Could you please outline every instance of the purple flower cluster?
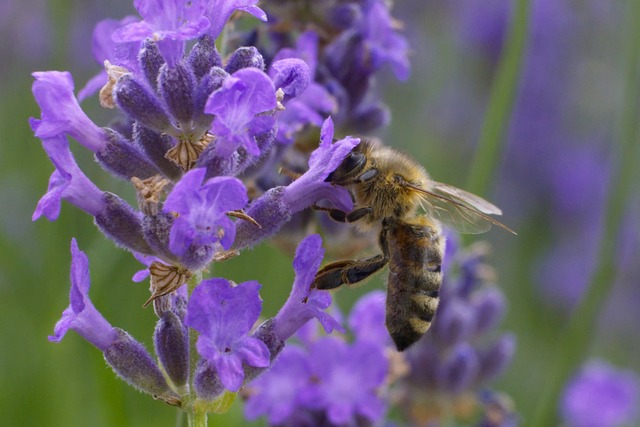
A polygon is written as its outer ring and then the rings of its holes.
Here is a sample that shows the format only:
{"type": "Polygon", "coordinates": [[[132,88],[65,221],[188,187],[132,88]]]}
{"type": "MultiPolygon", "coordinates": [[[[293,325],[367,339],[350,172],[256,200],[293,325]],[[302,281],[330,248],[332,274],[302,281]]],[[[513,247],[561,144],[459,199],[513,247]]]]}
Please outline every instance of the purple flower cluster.
{"type": "Polygon", "coordinates": [[[267,368],[282,350],[286,340],[312,318],[319,319],[327,333],[342,328],[336,320],[324,311],[331,303],[331,298],[326,291],[311,290],[310,285],[323,256],[322,241],[318,235],[311,235],[300,243],[294,261],[296,276],[291,296],[277,315],[255,327],[262,310],[262,301],[259,294],[260,284],[256,281],[237,284],[221,278],[204,279],[189,296],[185,286],[158,300],[154,307],[159,318],[154,335],[154,344],[157,362],[140,343],[125,332],[112,326],[93,305],[88,294],[90,285],[88,258],[79,249],[74,238],[71,248],[72,256],[70,303],[55,327],[50,341],[59,342],[70,328],[103,352],[105,359],[117,375],[134,387],[176,406],[182,406],[192,387],[198,400],[214,401],[222,396],[225,391],[235,392],[267,368]],[[189,327],[200,333],[195,347],[200,357],[194,372],[190,364],[189,327]]]}
{"type": "Polygon", "coordinates": [[[99,230],[117,245],[129,251],[148,268],[135,275],[137,281],[150,277],[150,299],[158,319],[154,335],[155,358],[130,335],[110,325],[89,301],[88,260],[73,241],[71,303],[56,326],[52,340],[57,341],[71,328],[100,349],[115,372],[135,387],[191,413],[197,410],[214,411],[208,403],[222,401],[271,366],[286,340],[311,318],[318,318],[328,333],[341,326],[325,310],[332,302],[328,293],[308,289],[323,257],[320,237],[311,235],[300,243],[293,265],[296,275],[291,296],[277,315],[256,327],[262,309],[258,281],[236,284],[223,278],[201,279],[213,262],[237,255],[244,249],[276,235],[295,215],[320,202],[346,210],[352,209],[350,193],[324,181],[360,140],[352,137],[334,139],[334,114],[341,129],[365,121],[362,113],[376,104],[368,94],[376,71],[385,63],[390,63],[399,78],[408,75],[405,41],[395,30],[385,1],[334,3],[325,10],[327,34],[303,20],[301,30],[283,34],[273,3],[258,8],[256,0],[134,0],[139,17],[103,20],[94,29],[92,56],[105,67],[76,94],[72,74],[62,71],[35,72],[33,93],[42,115],[29,121],[55,168],[32,217],[57,220],[63,200],[90,214],[99,230]],[[114,177],[131,182],[138,206],[132,206],[124,197],[102,190],[87,177],[72,155],[72,140],[93,153],[96,162],[114,177]],[[98,93],[100,105],[119,115],[107,126],[96,124],[79,104],[98,93]],[[361,52],[350,67],[360,70],[357,80],[348,82],[337,66],[353,47],[361,52]],[[242,11],[270,24],[247,30],[235,28],[234,21],[242,16],[242,11]],[[279,168],[297,171],[295,181],[279,173],[279,168]],[[290,168],[289,158],[296,158],[296,168],[290,168]],[[334,60],[332,73],[326,67],[334,60]]]}

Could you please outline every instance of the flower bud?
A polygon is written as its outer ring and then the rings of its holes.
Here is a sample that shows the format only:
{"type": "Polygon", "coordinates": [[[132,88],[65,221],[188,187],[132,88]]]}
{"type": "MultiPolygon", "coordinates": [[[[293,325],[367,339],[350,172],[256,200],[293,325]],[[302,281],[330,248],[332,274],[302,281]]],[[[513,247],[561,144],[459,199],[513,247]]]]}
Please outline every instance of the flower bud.
{"type": "Polygon", "coordinates": [[[257,68],[262,71],[265,69],[265,63],[263,57],[255,47],[251,46],[247,47],[242,47],[236,50],[230,57],[225,68],[228,73],[232,74],[237,71],[244,68],[251,67],[257,68]]]}
{"type": "Polygon", "coordinates": [[[213,66],[220,67],[222,64],[222,59],[216,48],[214,39],[209,35],[203,35],[193,47],[190,52],[188,57],[188,61],[193,71],[196,78],[200,79],[208,73],[213,66]]]}
{"type": "Polygon", "coordinates": [[[134,125],[133,138],[134,141],[154,164],[161,173],[172,181],[177,181],[183,173],[182,169],[177,165],[165,157],[166,153],[173,147],[174,143],[173,139],[169,136],[165,134],[160,134],[138,123],[134,125]]]}
{"type": "Polygon", "coordinates": [[[232,250],[239,250],[253,246],[262,240],[272,236],[285,224],[292,218],[292,214],[289,208],[283,200],[284,196],[284,187],[277,187],[268,191],[259,198],[254,200],[245,211],[247,215],[253,218],[262,228],[259,228],[247,221],[241,221],[236,226],[236,236],[232,250]]]}
{"type": "Polygon", "coordinates": [[[155,90],[157,90],[158,84],[158,78],[161,67],[166,63],[160,52],[155,42],[147,39],[143,43],[138,58],[142,71],[151,87],[155,90]]]}
{"type": "Polygon", "coordinates": [[[94,221],[96,225],[108,238],[112,240],[118,245],[143,254],[155,254],[145,239],[139,214],[124,201],[112,193],[104,192],[103,199],[106,205],[105,209],[95,216],[94,221]]]}
{"type": "Polygon", "coordinates": [[[206,361],[202,359],[196,368],[194,380],[194,387],[199,398],[206,400],[213,401],[226,390],[222,383],[214,366],[206,361]]]}
{"type": "Polygon", "coordinates": [[[450,346],[454,345],[469,337],[474,329],[475,313],[468,304],[457,299],[453,299],[442,304],[433,325],[434,333],[439,342],[445,345],[450,346]]]}
{"type": "Polygon", "coordinates": [[[169,111],[178,122],[182,124],[182,130],[186,131],[190,130],[190,123],[193,119],[194,113],[194,95],[196,84],[196,80],[192,70],[188,66],[185,62],[180,61],[173,68],[165,65],[161,68],[159,78],[159,88],[162,96],[169,111]]]}
{"type": "Polygon", "coordinates": [[[355,130],[359,133],[366,133],[379,128],[385,127],[390,122],[391,116],[390,112],[387,106],[380,102],[360,108],[355,112],[351,120],[355,130]]]}
{"type": "Polygon", "coordinates": [[[491,347],[480,355],[480,381],[488,381],[500,375],[511,361],[515,352],[516,344],[516,337],[512,334],[504,334],[497,342],[493,343],[491,347]]]}
{"type": "Polygon", "coordinates": [[[505,299],[503,294],[496,288],[485,288],[474,293],[471,298],[471,303],[476,312],[475,331],[476,334],[481,334],[494,328],[500,321],[504,315],[505,307],[505,299]]]}
{"type": "Polygon", "coordinates": [[[177,315],[171,311],[164,311],[156,326],[154,336],[154,343],[156,354],[166,373],[175,386],[182,387],[187,383],[189,372],[189,347],[188,330],[177,315]]]}
{"type": "Polygon", "coordinates": [[[176,257],[169,249],[169,243],[170,233],[174,218],[170,213],[160,212],[156,215],[148,215],[143,218],[142,225],[143,233],[147,242],[153,249],[155,254],[160,258],[167,260],[177,261],[176,257]]]}
{"type": "Polygon", "coordinates": [[[143,179],[156,175],[158,171],[139,148],[121,135],[109,129],[105,129],[108,136],[108,141],[99,151],[95,153],[96,160],[107,170],[119,177],[128,180],[133,176],[143,179]]]}
{"type": "Polygon", "coordinates": [[[439,383],[443,389],[455,394],[464,390],[470,386],[476,379],[479,369],[479,360],[475,350],[469,343],[461,343],[452,350],[447,359],[445,359],[439,368],[437,375],[439,383]]]}
{"type": "Polygon", "coordinates": [[[119,78],[114,90],[114,98],[118,107],[133,119],[139,121],[142,125],[161,132],[166,132],[172,128],[170,120],[163,107],[156,96],[130,74],[127,74],[119,78]]]}
{"type": "Polygon", "coordinates": [[[178,402],[178,396],[173,393],[169,387],[161,371],[151,356],[143,346],[124,331],[118,330],[120,334],[120,338],[104,351],[104,355],[105,359],[117,375],[130,385],[141,391],[145,392],[166,401],[178,402]]]}

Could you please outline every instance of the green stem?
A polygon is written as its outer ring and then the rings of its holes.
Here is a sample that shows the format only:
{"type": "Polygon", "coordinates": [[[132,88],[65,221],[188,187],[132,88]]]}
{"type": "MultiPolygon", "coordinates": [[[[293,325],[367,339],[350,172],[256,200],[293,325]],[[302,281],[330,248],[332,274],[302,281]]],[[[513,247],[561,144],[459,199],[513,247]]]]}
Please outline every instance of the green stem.
{"type": "Polygon", "coordinates": [[[207,427],[207,415],[206,411],[201,411],[194,408],[194,410],[188,412],[188,427],[207,427]]]}
{"type": "Polygon", "coordinates": [[[483,196],[488,190],[498,165],[507,127],[516,95],[529,27],[529,0],[518,0],[515,7],[513,24],[510,29],[503,55],[499,63],[491,93],[483,126],[474,160],[472,164],[467,187],[470,191],[483,196]]]}
{"type": "Polygon", "coordinates": [[[563,388],[574,371],[584,360],[590,347],[601,308],[605,303],[616,277],[616,264],[617,246],[625,211],[634,183],[634,168],[640,160],[640,142],[638,136],[637,119],[640,115],[637,97],[639,88],[638,81],[640,74],[640,27],[635,19],[640,15],[640,1],[632,0],[629,4],[626,26],[627,31],[626,76],[623,89],[624,109],[619,125],[618,148],[612,167],[612,176],[609,189],[598,257],[599,262],[583,298],[566,327],[558,333],[556,365],[553,370],[546,390],[542,390],[539,404],[531,425],[540,427],[555,425],[558,403],[563,388]]]}
{"type": "MultiPolygon", "coordinates": [[[[190,380],[189,395],[185,397],[188,399],[188,404],[184,407],[188,415],[188,423],[189,427],[207,427],[207,412],[199,409],[195,404],[197,396],[193,382],[199,357],[197,352],[196,345],[198,334],[196,330],[192,328],[189,328],[189,338],[190,374],[190,380]]],[[[202,281],[203,277],[202,272],[200,271],[193,275],[191,279],[187,282],[189,296],[191,295],[196,286],[202,281]]]]}

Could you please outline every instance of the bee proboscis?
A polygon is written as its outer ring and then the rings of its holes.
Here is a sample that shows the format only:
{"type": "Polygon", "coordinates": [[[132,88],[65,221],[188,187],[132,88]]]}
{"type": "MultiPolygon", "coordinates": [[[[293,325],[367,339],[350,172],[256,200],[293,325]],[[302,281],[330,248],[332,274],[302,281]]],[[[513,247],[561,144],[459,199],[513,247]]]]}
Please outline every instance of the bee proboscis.
{"type": "Polygon", "coordinates": [[[500,208],[480,197],[455,187],[431,180],[423,167],[395,149],[368,141],[363,141],[351,151],[338,167],[327,177],[326,181],[349,189],[354,197],[355,207],[350,213],[331,208],[318,208],[327,211],[335,221],[359,224],[366,228],[377,228],[379,232],[378,243],[382,253],[369,258],[360,260],[341,260],[327,264],[317,272],[312,287],[319,289],[330,289],[359,283],[389,264],[386,307],[386,326],[399,351],[403,351],[426,333],[437,310],[442,274],[441,268],[445,243],[440,226],[441,222],[462,233],[481,233],[496,225],[515,234],[511,229],[488,215],[502,215],[500,208]]]}

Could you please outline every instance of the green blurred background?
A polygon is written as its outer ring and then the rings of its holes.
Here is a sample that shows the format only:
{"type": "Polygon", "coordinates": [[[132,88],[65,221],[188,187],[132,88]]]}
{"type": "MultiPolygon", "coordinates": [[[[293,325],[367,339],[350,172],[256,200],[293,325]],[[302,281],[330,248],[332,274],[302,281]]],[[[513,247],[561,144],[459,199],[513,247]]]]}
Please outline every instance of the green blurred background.
{"type": "MultiPolygon", "coordinates": [[[[119,18],[134,11],[130,4],[111,5],[95,1],[4,0],[0,30],[3,58],[0,68],[0,132],[4,140],[0,147],[0,337],[0,424],[10,426],[174,426],[176,410],[136,392],[114,377],[98,351],[72,332],[59,344],[48,343],[47,337],[68,302],[69,242],[74,235],[91,262],[91,299],[111,323],[128,331],[150,349],[155,317],[152,310],[140,308],[148,295],[147,285],[129,280],[140,267],[129,254],[117,249],[94,228],[90,217],[65,203],[58,221],[52,224],[44,219],[32,224],[30,217],[40,196],[44,193],[53,167],[27,125],[28,116],[40,117],[30,91],[31,71],[55,69],[72,71],[78,89],[98,69],[89,52],[92,26],[105,17],[119,18]]],[[[390,127],[380,134],[388,143],[411,153],[437,179],[466,189],[478,139],[481,135],[495,70],[491,63],[458,44],[446,10],[433,1],[399,4],[396,16],[405,21],[413,51],[411,79],[401,84],[388,75],[382,86],[393,117],[390,127]],[[435,128],[438,123],[454,124],[435,128]]],[[[554,374],[553,366],[566,354],[558,342],[570,312],[547,303],[537,289],[539,259],[558,239],[545,208],[551,203],[545,193],[521,210],[508,200],[514,191],[502,164],[495,175],[495,184],[485,196],[506,208],[504,222],[518,229],[518,238],[496,230],[482,237],[494,246],[490,262],[498,269],[498,283],[507,295],[509,311],[501,329],[513,331],[518,337],[517,355],[510,368],[494,386],[512,396],[525,422],[532,419],[545,385],[554,374]]],[[[619,125],[625,120],[626,35],[620,12],[599,29],[598,37],[562,41],[576,44],[572,49],[590,52],[593,67],[606,66],[608,72],[594,78],[604,87],[580,102],[607,105],[601,120],[610,122],[613,138],[602,146],[605,158],[614,158],[619,125]]],[[[217,267],[214,273],[238,282],[257,279],[263,284],[264,316],[273,315],[285,300],[293,278],[290,255],[263,245],[217,267]]],[[[638,316],[625,321],[599,323],[588,333],[594,337],[588,356],[602,357],[614,364],[639,370],[640,339],[637,334],[638,316]]],[[[84,171],[101,188],[134,198],[128,184],[118,183],[94,164],[90,155],[74,146],[74,152],[84,171]]],[[[336,294],[340,306],[346,310],[358,296],[383,284],[380,276],[364,287],[336,294]]],[[[241,403],[236,402],[228,415],[210,417],[209,425],[246,425],[241,416],[241,403]]],[[[637,278],[628,276],[615,287],[624,295],[637,299],[637,278]]],[[[98,124],[105,124],[107,119],[91,99],[85,107],[98,124]]],[[[605,313],[619,310],[605,292],[600,303],[605,313]]],[[[637,226],[632,237],[632,247],[637,249],[637,226]]],[[[584,270],[593,271],[593,264],[585,259],[584,270]]],[[[591,25],[587,19],[578,21],[578,25],[591,25]]],[[[594,205],[584,209],[602,209],[594,205]]]]}

